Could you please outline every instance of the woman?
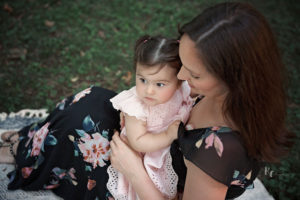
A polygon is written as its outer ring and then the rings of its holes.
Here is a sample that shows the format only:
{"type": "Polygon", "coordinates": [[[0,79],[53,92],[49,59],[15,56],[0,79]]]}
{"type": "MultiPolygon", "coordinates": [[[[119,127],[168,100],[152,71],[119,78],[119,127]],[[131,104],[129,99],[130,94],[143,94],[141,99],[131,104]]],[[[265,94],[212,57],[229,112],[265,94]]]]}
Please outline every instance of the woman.
{"type": "MultiPolygon", "coordinates": [[[[187,169],[186,175],[179,171],[186,178],[184,188],[183,199],[227,199],[234,198],[243,193],[246,188],[251,187],[253,181],[257,176],[260,164],[264,162],[275,162],[286,153],[291,144],[291,135],[286,131],[285,126],[286,105],[282,73],[284,69],[271,29],[262,15],[250,5],[243,3],[222,3],[205,10],[198,16],[180,28],[180,39],[179,54],[183,65],[178,75],[178,79],[187,80],[193,93],[199,95],[197,102],[192,109],[190,117],[186,125],[180,124],[178,131],[178,141],[173,144],[173,151],[175,151],[177,142],[184,157],[184,162],[187,169]]],[[[111,142],[111,160],[112,166],[119,170],[132,184],[141,199],[164,199],[154,187],[144,187],[140,182],[151,182],[146,174],[139,156],[115,133],[111,142]]],[[[178,167],[179,161],[175,159],[174,164],[178,167]]]]}

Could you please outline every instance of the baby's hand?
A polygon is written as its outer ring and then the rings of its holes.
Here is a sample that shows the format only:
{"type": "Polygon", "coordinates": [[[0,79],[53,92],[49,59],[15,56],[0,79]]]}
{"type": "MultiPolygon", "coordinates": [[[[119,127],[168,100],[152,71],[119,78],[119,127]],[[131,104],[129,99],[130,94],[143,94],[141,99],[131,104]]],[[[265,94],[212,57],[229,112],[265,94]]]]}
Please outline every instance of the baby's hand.
{"type": "Polygon", "coordinates": [[[174,121],[171,125],[170,124],[167,130],[167,134],[172,140],[172,141],[176,139],[177,139],[178,133],[177,134],[179,126],[181,121],[179,120],[174,121]]]}

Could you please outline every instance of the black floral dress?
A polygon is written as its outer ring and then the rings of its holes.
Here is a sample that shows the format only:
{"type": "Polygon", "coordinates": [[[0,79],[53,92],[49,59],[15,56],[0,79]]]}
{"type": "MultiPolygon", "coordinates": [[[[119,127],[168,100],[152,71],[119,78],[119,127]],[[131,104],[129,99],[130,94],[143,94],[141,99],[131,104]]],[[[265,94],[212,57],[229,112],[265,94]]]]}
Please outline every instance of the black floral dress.
{"type": "Polygon", "coordinates": [[[57,106],[44,121],[25,127],[19,131],[20,141],[17,151],[16,164],[16,169],[8,174],[10,181],[8,188],[10,190],[20,189],[29,190],[52,189],[54,193],[66,199],[111,199],[110,195],[106,187],[108,176],[106,171],[109,164],[109,154],[110,152],[109,143],[114,131],[120,129],[119,122],[119,112],[114,109],[109,100],[117,93],[98,87],[90,87],[79,93],[63,100],[57,106]]]}
{"type": "Polygon", "coordinates": [[[226,195],[226,199],[233,199],[239,196],[247,189],[251,189],[254,187],[253,182],[257,176],[262,163],[247,156],[247,152],[238,133],[227,127],[211,127],[195,129],[190,129],[182,123],[181,123],[178,130],[178,139],[171,145],[171,152],[173,160],[173,166],[179,177],[178,188],[179,191],[183,191],[186,175],[186,168],[184,164],[183,158],[187,159],[198,167],[207,174],[217,181],[229,187],[226,195]]]}

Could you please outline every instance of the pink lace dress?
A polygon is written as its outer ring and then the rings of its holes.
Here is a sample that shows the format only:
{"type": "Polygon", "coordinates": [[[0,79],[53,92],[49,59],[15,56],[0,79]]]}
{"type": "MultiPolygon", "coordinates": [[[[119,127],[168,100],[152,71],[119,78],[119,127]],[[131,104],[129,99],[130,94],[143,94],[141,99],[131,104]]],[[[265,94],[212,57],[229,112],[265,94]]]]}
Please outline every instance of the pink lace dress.
{"type": "MultiPolygon", "coordinates": [[[[111,99],[114,108],[123,112],[140,120],[146,121],[147,125],[147,131],[156,134],[166,130],[170,124],[176,120],[180,120],[185,123],[187,121],[193,102],[189,95],[190,93],[190,89],[187,82],[183,82],[180,88],[179,88],[168,102],[154,106],[147,106],[140,101],[136,93],[136,88],[134,87],[129,90],[124,91],[111,99]]],[[[174,198],[177,192],[177,187],[178,177],[172,166],[172,159],[170,153],[170,147],[167,147],[155,152],[147,153],[143,154],[143,161],[146,171],[153,182],[160,192],[166,197],[170,199],[174,198]]],[[[109,166],[107,171],[109,175],[109,179],[107,185],[108,189],[115,199],[136,200],[139,198],[133,189],[130,183],[126,180],[122,174],[117,171],[111,166],[109,166]]],[[[126,134],[125,128],[123,128],[121,134],[126,134]]]]}

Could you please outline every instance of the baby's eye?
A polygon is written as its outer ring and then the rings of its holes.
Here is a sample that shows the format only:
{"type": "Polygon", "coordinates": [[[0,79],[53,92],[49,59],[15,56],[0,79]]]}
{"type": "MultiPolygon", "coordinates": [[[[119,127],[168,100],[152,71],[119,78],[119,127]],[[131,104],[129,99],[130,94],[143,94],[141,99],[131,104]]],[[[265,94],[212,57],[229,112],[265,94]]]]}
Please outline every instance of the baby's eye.
{"type": "Polygon", "coordinates": [[[143,83],[144,83],[148,82],[143,78],[138,79],[143,83]]]}
{"type": "Polygon", "coordinates": [[[166,85],[163,83],[157,83],[155,84],[159,87],[162,87],[166,85]]]}

